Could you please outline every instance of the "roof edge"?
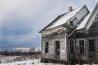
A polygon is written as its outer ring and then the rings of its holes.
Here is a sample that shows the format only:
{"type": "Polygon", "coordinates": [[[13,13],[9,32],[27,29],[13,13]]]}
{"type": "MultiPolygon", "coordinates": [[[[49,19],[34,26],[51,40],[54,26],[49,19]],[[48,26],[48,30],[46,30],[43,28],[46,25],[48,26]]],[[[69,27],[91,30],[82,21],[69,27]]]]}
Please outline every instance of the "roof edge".
{"type": "Polygon", "coordinates": [[[49,26],[52,24],[64,15],[67,13],[63,14],[62,14],[58,16],[51,22],[39,31],[40,34],[43,30],[44,30],[49,26]]]}
{"type": "MultiPolygon", "coordinates": [[[[67,13],[63,14],[62,14],[58,16],[51,22],[49,24],[39,31],[39,33],[40,33],[46,29],[48,27],[59,19],[66,14],[69,13],[68,11],[67,13]]],[[[86,8],[89,12],[89,10],[85,4],[80,8],[79,12],[82,8],[86,8]]],[[[64,24],[65,24],[65,23],[64,22],[64,24]]]]}

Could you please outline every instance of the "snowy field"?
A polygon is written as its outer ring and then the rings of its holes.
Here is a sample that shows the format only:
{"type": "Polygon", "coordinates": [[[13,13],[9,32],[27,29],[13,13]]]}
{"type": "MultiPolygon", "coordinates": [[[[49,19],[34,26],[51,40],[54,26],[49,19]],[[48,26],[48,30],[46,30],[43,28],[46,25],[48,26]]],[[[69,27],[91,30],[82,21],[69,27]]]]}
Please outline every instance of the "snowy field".
{"type": "Polygon", "coordinates": [[[21,61],[9,63],[4,63],[0,64],[1,65],[62,65],[64,64],[59,64],[47,63],[40,63],[40,59],[32,59],[34,60],[25,61],[21,61]]]}
{"type": "MultiPolygon", "coordinates": [[[[47,63],[41,63],[40,60],[40,56],[39,58],[37,54],[37,57],[33,56],[4,56],[0,55],[0,65],[63,65],[65,64],[61,64],[47,63]]],[[[89,64],[83,64],[86,65],[91,65],[89,64]]],[[[94,65],[98,65],[98,64],[92,64],[94,65]]],[[[80,64],[75,64],[78,65],[80,64]]]]}
{"type": "Polygon", "coordinates": [[[45,63],[41,63],[40,60],[40,56],[38,54],[37,57],[35,55],[27,56],[8,56],[0,55],[0,65],[62,65],[64,64],[59,64],[47,63],[49,64],[45,63]]]}
{"type": "MultiPolygon", "coordinates": [[[[65,65],[63,64],[59,64],[47,63],[40,63],[40,59],[36,59],[34,60],[25,61],[21,61],[10,63],[4,63],[0,64],[1,65],[65,65]]],[[[85,65],[91,65],[89,64],[82,64],[85,65]]],[[[98,65],[98,64],[91,64],[94,65],[98,65]]],[[[78,65],[80,64],[75,64],[78,65]]]]}
{"type": "Polygon", "coordinates": [[[35,55],[26,56],[28,55],[24,56],[25,55],[17,56],[10,56],[0,55],[0,64],[3,63],[9,63],[21,61],[26,61],[36,59],[40,58],[37,54],[37,57],[33,56],[35,55]]]}
{"type": "MultiPolygon", "coordinates": [[[[0,65],[63,65],[65,64],[60,64],[48,63],[40,63],[40,59],[35,59],[31,60],[25,61],[20,61],[9,63],[1,63],[0,65]]],[[[89,64],[82,64],[85,65],[91,65],[89,64]]],[[[98,65],[98,64],[91,64],[94,65],[98,65]]],[[[80,64],[75,64],[78,65],[80,64]]]]}

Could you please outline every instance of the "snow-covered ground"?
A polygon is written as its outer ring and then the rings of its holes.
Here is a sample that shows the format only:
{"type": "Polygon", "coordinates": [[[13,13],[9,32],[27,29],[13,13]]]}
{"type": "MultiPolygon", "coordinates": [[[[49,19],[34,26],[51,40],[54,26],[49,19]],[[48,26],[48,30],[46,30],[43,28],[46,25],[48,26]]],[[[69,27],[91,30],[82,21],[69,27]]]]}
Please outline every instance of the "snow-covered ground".
{"type": "Polygon", "coordinates": [[[0,55],[0,64],[3,63],[9,63],[21,61],[26,61],[36,59],[40,58],[39,56],[38,58],[38,54],[36,58],[35,55],[26,56],[28,55],[24,56],[23,55],[17,56],[10,56],[0,55]]]}
{"type": "MultiPolygon", "coordinates": [[[[40,59],[35,59],[31,60],[25,61],[20,61],[9,63],[4,63],[0,64],[1,65],[63,65],[65,64],[60,64],[48,63],[42,63],[41,64],[40,59]]],[[[85,65],[91,65],[89,64],[82,64],[85,65]]],[[[91,64],[94,65],[98,65],[98,64],[91,64]]],[[[80,64],[75,64],[78,65],[80,64]]]]}
{"type": "MultiPolygon", "coordinates": [[[[34,57],[32,56],[2,56],[1,54],[0,59],[0,65],[63,65],[65,64],[61,64],[47,63],[41,63],[40,60],[40,56],[39,58],[35,58],[35,55],[34,57]]],[[[83,64],[86,65],[91,65],[89,64],[83,64]]],[[[98,64],[92,64],[94,65],[98,65],[98,64]]],[[[76,65],[78,65],[77,63],[76,65]]]]}
{"type": "Polygon", "coordinates": [[[24,56],[8,56],[0,55],[0,65],[63,65],[61,64],[46,63],[41,63],[40,60],[40,56],[38,55],[24,56]],[[37,56],[37,57],[36,58],[36,56],[37,56]]]}
{"type": "Polygon", "coordinates": [[[47,63],[40,63],[40,59],[32,59],[34,60],[22,61],[15,62],[9,63],[4,63],[0,64],[1,65],[62,65],[64,64],[59,64],[47,63]]]}

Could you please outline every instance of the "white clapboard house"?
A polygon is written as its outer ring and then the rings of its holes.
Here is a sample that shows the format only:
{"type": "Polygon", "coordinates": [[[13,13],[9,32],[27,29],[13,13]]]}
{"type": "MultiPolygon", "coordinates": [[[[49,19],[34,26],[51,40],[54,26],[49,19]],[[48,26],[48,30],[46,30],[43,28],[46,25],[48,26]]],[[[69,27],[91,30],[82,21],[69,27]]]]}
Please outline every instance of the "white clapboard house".
{"type": "Polygon", "coordinates": [[[69,63],[74,62],[79,63],[77,62],[90,63],[98,63],[98,2],[95,7],[94,7],[92,11],[89,11],[89,10],[85,4],[84,6],[80,8],[74,9],[71,7],[69,7],[69,12],[65,13],[61,15],[60,15],[49,24],[40,31],[41,35],[41,43],[42,41],[41,45],[42,53],[41,61],[43,62],[62,63],[69,63]]]}

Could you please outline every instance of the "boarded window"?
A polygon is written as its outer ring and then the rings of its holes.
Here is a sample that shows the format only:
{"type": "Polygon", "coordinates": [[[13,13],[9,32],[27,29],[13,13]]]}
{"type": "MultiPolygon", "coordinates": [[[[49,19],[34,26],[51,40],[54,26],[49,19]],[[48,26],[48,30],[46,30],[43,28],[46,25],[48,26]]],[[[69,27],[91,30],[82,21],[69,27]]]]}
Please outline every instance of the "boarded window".
{"type": "Polygon", "coordinates": [[[80,53],[84,53],[85,48],[84,44],[84,40],[79,40],[79,51],[80,53]]]}
{"type": "Polygon", "coordinates": [[[73,54],[74,54],[74,41],[72,40],[70,40],[70,53],[73,54]]]}
{"type": "Polygon", "coordinates": [[[46,42],[45,45],[45,53],[48,53],[49,49],[49,42],[46,42]]]}
{"type": "Polygon", "coordinates": [[[95,40],[89,40],[89,52],[94,52],[95,50],[95,40]]]}

